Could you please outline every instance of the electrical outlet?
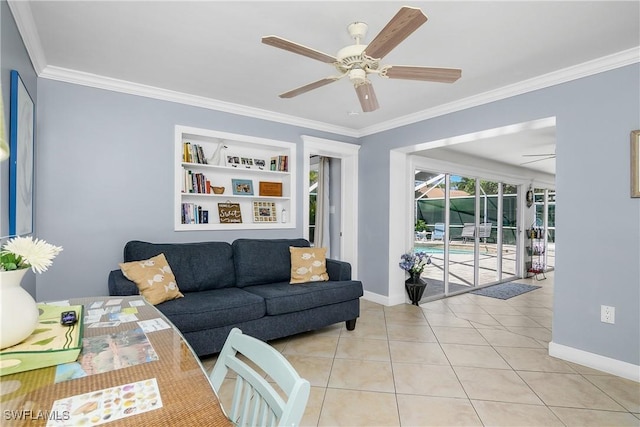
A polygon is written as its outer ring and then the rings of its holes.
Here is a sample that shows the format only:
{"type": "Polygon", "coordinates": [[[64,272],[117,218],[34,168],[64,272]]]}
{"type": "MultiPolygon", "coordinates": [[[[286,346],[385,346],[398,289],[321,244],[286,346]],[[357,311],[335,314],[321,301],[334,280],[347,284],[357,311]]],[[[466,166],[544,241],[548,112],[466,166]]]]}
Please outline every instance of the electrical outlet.
{"type": "Polygon", "coordinates": [[[601,322],[612,324],[616,323],[615,322],[615,307],[609,306],[601,305],[601,322]]]}

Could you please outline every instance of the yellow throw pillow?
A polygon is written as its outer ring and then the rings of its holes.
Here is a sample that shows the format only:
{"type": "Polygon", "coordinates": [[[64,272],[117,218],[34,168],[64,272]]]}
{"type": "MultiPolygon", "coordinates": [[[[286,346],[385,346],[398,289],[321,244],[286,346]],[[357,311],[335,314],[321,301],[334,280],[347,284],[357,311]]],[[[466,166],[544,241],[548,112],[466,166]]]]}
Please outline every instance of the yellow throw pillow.
{"type": "Polygon", "coordinates": [[[291,259],[291,277],[290,284],[295,284],[320,281],[328,281],[329,279],[326,269],[326,248],[292,247],[290,247],[291,259]]]}
{"type": "Polygon", "coordinates": [[[156,305],[169,300],[185,296],[179,291],[175,277],[163,253],[161,254],[146,260],[123,263],[119,264],[123,274],[126,278],[136,283],[141,295],[151,304],[156,305]]]}

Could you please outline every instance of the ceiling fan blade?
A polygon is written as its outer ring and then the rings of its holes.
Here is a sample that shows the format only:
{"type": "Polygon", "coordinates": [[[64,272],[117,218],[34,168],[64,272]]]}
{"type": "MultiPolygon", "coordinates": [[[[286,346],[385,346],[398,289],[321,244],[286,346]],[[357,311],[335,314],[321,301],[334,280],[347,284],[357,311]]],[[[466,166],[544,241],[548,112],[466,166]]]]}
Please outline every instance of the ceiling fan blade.
{"type": "Polygon", "coordinates": [[[366,55],[375,59],[379,59],[385,56],[419,27],[428,20],[419,8],[403,7],[400,10],[368,45],[365,51],[366,55]]]}
{"type": "Polygon", "coordinates": [[[461,69],[445,68],[422,67],[416,66],[389,66],[382,75],[394,79],[400,79],[428,81],[447,83],[453,83],[461,77],[461,69]]]}
{"type": "Polygon", "coordinates": [[[302,45],[276,36],[264,36],[262,39],[262,43],[288,51],[314,59],[323,62],[332,64],[338,60],[334,57],[311,48],[302,45]]]}
{"type": "Polygon", "coordinates": [[[307,92],[331,83],[339,79],[339,77],[328,77],[305,85],[279,95],[280,98],[291,98],[307,92]]]}
{"type": "Polygon", "coordinates": [[[360,102],[363,112],[369,112],[374,111],[379,108],[379,106],[373,87],[370,83],[365,83],[359,85],[355,87],[356,92],[360,102]]]}

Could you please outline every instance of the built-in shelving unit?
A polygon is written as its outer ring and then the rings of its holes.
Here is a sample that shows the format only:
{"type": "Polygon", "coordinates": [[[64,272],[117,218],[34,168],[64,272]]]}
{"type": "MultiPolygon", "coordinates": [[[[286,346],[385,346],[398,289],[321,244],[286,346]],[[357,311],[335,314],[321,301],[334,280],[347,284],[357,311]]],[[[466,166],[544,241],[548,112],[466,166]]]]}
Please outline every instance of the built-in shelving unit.
{"type": "Polygon", "coordinates": [[[294,143],[182,126],[175,127],[175,231],[296,228],[295,200],[296,147],[294,143]]]}

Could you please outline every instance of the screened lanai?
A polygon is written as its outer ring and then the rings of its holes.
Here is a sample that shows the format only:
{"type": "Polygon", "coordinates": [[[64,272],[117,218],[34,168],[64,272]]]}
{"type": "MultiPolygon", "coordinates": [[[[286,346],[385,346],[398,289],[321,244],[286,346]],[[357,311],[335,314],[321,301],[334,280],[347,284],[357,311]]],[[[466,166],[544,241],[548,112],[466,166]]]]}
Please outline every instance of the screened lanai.
{"type": "Polygon", "coordinates": [[[554,194],[541,189],[534,191],[535,217],[530,223],[518,225],[518,186],[505,183],[453,175],[416,171],[415,178],[415,239],[414,250],[429,253],[432,262],[421,275],[429,284],[423,298],[429,300],[445,295],[445,281],[447,286],[446,295],[467,291],[476,287],[512,280],[520,275],[526,276],[534,261],[544,266],[544,270],[552,269],[555,261],[555,209],[554,194]],[[532,257],[534,242],[526,239],[523,243],[518,243],[518,231],[532,228],[544,230],[544,235],[539,247],[544,247],[544,252],[532,257]],[[523,251],[519,251],[519,244],[525,244],[523,251]],[[440,229],[447,231],[442,235],[440,229]],[[519,257],[523,257],[521,266],[519,257]]]}

